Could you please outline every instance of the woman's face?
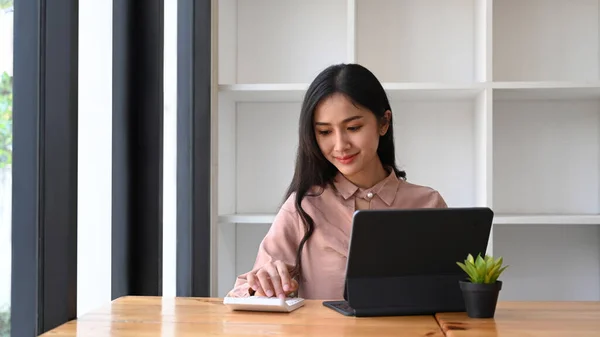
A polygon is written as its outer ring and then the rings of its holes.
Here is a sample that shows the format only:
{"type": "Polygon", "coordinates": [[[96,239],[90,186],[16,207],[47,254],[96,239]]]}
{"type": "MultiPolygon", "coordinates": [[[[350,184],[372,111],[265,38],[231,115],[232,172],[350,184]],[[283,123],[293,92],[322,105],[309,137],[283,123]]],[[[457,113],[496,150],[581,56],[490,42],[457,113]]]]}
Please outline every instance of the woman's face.
{"type": "MultiPolygon", "coordinates": [[[[360,176],[373,174],[375,169],[381,165],[377,153],[379,142],[379,137],[386,134],[389,123],[380,123],[372,112],[361,106],[356,106],[342,94],[335,94],[318,103],[314,115],[314,125],[317,142],[324,156],[343,174],[351,180],[365,180],[363,179],[352,179],[360,176]]],[[[387,110],[386,114],[388,122],[392,113],[387,110]]]]}

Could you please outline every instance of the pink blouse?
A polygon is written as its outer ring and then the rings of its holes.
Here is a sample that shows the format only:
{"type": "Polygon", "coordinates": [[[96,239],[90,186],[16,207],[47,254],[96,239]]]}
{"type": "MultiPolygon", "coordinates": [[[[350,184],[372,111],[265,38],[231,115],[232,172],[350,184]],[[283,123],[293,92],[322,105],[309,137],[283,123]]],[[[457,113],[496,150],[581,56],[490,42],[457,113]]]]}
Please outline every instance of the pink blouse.
{"type": "MultiPolygon", "coordinates": [[[[370,202],[370,209],[446,208],[447,206],[441,195],[435,189],[410,183],[400,179],[393,173],[371,188],[365,189],[358,188],[341,174],[336,175],[333,187],[327,187],[320,194],[304,197],[302,204],[303,208],[313,219],[315,224],[313,234],[304,246],[302,254],[302,277],[299,284],[298,296],[307,299],[334,300],[343,298],[346,262],[353,215],[355,211],[355,198],[362,198],[370,202]]],[[[260,244],[254,266],[252,271],[256,271],[266,262],[280,260],[289,265],[295,265],[295,257],[299,243],[304,235],[304,228],[300,217],[294,206],[295,195],[293,193],[282,206],[268,232],[260,244]]],[[[250,296],[246,273],[238,276],[233,288],[227,296],[240,297],[250,296]]]]}

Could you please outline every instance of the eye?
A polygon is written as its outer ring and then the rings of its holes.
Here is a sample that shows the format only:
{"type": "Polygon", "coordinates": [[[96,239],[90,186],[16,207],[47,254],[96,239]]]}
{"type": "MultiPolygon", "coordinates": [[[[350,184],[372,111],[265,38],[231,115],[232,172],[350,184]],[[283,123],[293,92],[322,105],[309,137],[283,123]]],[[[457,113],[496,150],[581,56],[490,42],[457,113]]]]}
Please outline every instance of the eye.
{"type": "Polygon", "coordinates": [[[328,130],[317,130],[318,134],[323,135],[327,135],[331,132],[328,130]]]}
{"type": "Polygon", "coordinates": [[[353,131],[357,131],[363,126],[351,126],[353,127],[348,127],[348,130],[353,131]]]}

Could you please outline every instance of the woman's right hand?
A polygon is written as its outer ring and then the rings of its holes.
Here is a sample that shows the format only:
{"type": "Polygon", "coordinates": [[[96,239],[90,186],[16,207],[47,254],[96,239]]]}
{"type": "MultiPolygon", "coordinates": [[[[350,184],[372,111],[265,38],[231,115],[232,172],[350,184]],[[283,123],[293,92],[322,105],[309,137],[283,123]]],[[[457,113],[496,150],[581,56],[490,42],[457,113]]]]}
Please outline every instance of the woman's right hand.
{"type": "Polygon", "coordinates": [[[254,296],[272,297],[276,296],[280,298],[284,298],[298,289],[298,283],[291,278],[289,271],[292,267],[279,260],[265,264],[256,271],[252,272],[247,275],[247,280],[249,285],[255,292],[254,296]]]}

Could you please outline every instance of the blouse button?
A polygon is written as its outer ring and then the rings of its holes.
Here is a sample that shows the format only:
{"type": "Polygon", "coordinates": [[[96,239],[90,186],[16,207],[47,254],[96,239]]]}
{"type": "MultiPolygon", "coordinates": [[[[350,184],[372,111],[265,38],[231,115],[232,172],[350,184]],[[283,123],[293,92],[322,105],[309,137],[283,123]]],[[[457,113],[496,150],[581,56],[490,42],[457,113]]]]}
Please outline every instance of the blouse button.
{"type": "Polygon", "coordinates": [[[369,192],[370,193],[366,193],[368,194],[366,195],[368,199],[371,199],[373,197],[373,193],[369,192]]]}

